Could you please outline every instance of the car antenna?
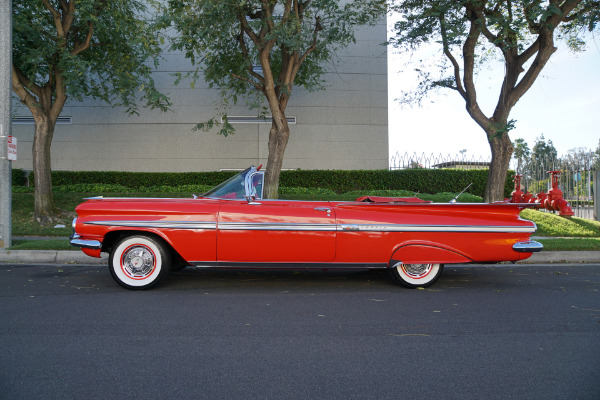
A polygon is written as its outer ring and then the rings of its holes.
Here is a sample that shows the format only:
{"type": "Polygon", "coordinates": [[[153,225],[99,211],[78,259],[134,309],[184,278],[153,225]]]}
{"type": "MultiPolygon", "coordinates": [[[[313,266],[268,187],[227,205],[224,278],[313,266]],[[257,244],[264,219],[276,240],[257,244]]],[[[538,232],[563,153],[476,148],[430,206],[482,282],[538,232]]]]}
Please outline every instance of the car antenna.
{"type": "Polygon", "coordinates": [[[469,190],[469,187],[473,185],[472,184],[471,182],[466,188],[462,190],[459,194],[450,201],[450,203],[456,203],[457,200],[460,195],[464,193],[468,188],[469,190]]]}

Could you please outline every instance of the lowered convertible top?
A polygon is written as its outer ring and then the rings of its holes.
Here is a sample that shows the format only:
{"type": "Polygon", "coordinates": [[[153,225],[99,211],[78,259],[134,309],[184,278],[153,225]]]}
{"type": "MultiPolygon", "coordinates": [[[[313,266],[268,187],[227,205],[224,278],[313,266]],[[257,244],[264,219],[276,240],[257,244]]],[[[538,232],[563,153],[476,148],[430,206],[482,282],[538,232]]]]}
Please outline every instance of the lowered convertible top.
{"type": "Polygon", "coordinates": [[[423,200],[419,198],[415,197],[389,197],[367,196],[363,196],[356,199],[357,202],[361,202],[384,203],[431,203],[431,201],[423,200]]]}

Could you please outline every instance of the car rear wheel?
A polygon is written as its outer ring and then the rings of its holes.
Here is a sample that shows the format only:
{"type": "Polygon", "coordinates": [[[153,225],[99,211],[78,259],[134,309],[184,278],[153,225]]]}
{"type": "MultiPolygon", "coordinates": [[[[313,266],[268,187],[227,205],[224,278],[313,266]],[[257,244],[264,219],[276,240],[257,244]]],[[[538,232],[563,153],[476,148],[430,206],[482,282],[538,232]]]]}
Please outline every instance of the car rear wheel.
{"type": "Polygon", "coordinates": [[[159,240],[148,236],[137,235],[126,237],[119,241],[113,248],[109,257],[109,267],[112,277],[122,286],[129,289],[148,289],[160,283],[168,273],[171,261],[170,253],[164,244],[159,240]]]}
{"type": "Polygon", "coordinates": [[[398,262],[389,269],[389,272],[392,278],[396,283],[409,288],[427,287],[433,284],[439,277],[443,269],[443,264],[405,264],[398,262]]]}

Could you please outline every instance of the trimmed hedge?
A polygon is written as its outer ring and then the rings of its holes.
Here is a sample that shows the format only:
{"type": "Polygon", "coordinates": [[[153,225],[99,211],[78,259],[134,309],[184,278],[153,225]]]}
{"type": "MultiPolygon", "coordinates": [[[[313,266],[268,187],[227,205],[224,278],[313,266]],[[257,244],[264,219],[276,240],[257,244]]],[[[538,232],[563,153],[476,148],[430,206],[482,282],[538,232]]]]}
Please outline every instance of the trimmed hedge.
{"type": "Polygon", "coordinates": [[[12,186],[25,186],[27,182],[26,174],[24,170],[20,169],[12,169],[12,186]]]}
{"type": "MultiPolygon", "coordinates": [[[[287,187],[318,187],[330,189],[337,193],[343,193],[351,191],[372,190],[405,190],[422,193],[460,192],[471,183],[473,184],[466,192],[482,197],[487,183],[488,170],[422,169],[391,170],[352,170],[348,171],[334,170],[312,170],[282,171],[279,185],[287,187]]],[[[509,171],[505,186],[505,197],[509,196],[513,189],[512,175],[509,171]]]]}
{"type": "Polygon", "coordinates": [[[57,186],[73,184],[102,184],[119,185],[131,188],[136,188],[156,186],[207,185],[213,187],[229,178],[238,172],[233,171],[213,172],[162,173],[138,172],[93,171],[52,171],[52,183],[57,186]]]}
{"type": "MultiPolygon", "coordinates": [[[[424,169],[390,170],[308,170],[282,171],[279,186],[289,188],[319,188],[337,193],[344,193],[353,191],[390,190],[405,190],[422,193],[460,192],[471,183],[473,184],[466,192],[482,197],[487,183],[488,170],[424,169]]],[[[211,172],[163,173],[129,172],[98,171],[52,171],[53,186],[61,186],[77,184],[93,184],[116,185],[134,189],[154,187],[194,185],[214,186],[224,181],[238,172],[233,171],[211,172]]],[[[509,197],[513,189],[512,176],[515,172],[509,171],[505,186],[505,197],[509,197]]]]}

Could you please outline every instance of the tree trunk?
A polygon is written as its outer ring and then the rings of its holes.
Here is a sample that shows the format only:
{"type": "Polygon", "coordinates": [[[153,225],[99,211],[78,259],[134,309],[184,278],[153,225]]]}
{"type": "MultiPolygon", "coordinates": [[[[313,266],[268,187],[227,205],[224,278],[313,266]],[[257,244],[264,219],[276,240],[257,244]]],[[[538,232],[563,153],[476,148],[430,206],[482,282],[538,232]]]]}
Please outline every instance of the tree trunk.
{"type": "Polygon", "coordinates": [[[277,199],[278,197],[279,179],[284,157],[284,154],[290,135],[289,127],[284,117],[284,122],[279,129],[274,121],[270,130],[268,149],[269,147],[269,152],[267,164],[265,172],[265,184],[263,196],[268,199],[277,199]]]}
{"type": "Polygon", "coordinates": [[[492,158],[486,187],[484,195],[484,202],[490,202],[499,201],[504,199],[504,192],[506,179],[513,150],[513,146],[507,133],[502,133],[499,138],[497,132],[487,132],[488,140],[492,154],[492,158]]]}
{"type": "Polygon", "coordinates": [[[33,166],[35,191],[34,202],[34,219],[40,223],[45,224],[54,222],[55,212],[53,203],[51,173],[51,145],[55,127],[55,121],[42,114],[35,117],[35,133],[32,150],[33,158],[33,166]]]}

